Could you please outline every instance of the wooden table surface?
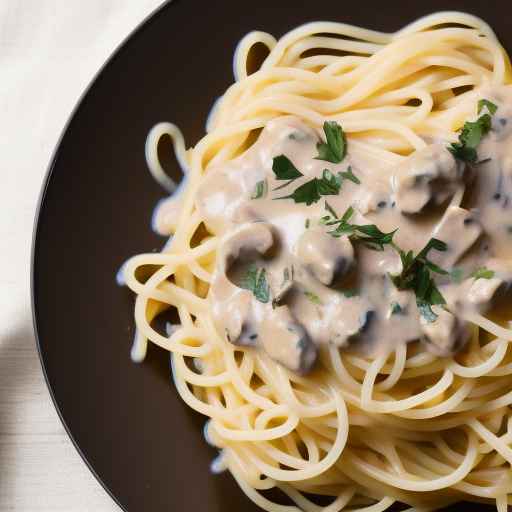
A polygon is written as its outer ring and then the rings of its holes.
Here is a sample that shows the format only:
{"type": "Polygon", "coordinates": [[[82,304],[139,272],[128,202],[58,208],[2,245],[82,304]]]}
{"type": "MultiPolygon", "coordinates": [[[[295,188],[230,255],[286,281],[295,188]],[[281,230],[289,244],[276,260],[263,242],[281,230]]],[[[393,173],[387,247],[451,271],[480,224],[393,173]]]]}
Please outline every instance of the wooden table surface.
{"type": "Polygon", "coordinates": [[[21,511],[112,512],[120,510],[94,478],[71,443],[58,417],[45,384],[36,350],[29,318],[24,318],[19,327],[2,338],[0,349],[0,511],[21,511]]]}
{"type": "Polygon", "coordinates": [[[69,115],[83,90],[112,51],[162,0],[0,0],[0,203],[2,207],[0,218],[0,422],[0,511],[47,512],[116,512],[120,510],[88,470],[67,436],[51,401],[39,363],[32,326],[29,285],[30,251],[33,221],[41,184],[54,147],[69,115]]]}

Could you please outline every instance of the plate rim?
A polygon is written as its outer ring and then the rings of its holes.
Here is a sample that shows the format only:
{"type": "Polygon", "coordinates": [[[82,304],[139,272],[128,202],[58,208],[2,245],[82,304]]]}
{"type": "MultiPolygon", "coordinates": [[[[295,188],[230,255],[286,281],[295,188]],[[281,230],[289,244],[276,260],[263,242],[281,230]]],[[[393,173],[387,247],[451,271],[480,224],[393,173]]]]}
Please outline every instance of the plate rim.
{"type": "Polygon", "coordinates": [[[85,455],[67,423],[60,408],[53,389],[50,383],[45,364],[41,342],[41,338],[38,325],[38,309],[35,296],[35,288],[37,247],[41,215],[57,159],[59,155],[63,141],[71,124],[88,95],[94,87],[97,81],[106,69],[132,39],[137,36],[142,29],[172,3],[176,3],[179,0],[164,0],[161,4],[155,7],[147,14],[118,42],[96,71],[80,94],[68,116],[57,138],[44,174],[37,199],[32,228],[30,251],[30,303],[32,324],[38,359],[40,364],[45,384],[51,399],[52,404],[69,440],[89,471],[100,486],[119,508],[122,512],[128,512],[128,510],[113,493],[96,471],[85,455]]]}

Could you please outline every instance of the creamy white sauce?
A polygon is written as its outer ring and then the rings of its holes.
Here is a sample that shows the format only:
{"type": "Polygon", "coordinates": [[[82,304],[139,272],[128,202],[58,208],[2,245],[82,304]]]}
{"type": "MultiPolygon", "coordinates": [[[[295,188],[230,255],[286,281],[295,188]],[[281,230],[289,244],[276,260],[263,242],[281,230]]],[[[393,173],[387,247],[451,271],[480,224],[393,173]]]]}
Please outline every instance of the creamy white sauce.
{"type": "MultiPolygon", "coordinates": [[[[371,354],[389,351],[401,343],[422,339],[433,353],[447,355],[463,345],[469,332],[462,317],[465,310],[486,310],[499,287],[512,279],[512,270],[502,262],[512,254],[512,87],[484,90],[481,97],[498,104],[491,131],[478,147],[479,160],[491,160],[467,167],[447,152],[448,142],[438,141],[413,154],[394,167],[348,145],[348,154],[340,164],[318,160],[316,145],[324,136],[295,117],[280,117],[268,123],[253,146],[238,158],[209,169],[198,190],[196,204],[208,229],[221,238],[221,246],[209,296],[213,317],[219,333],[233,343],[252,345],[266,351],[272,358],[293,370],[305,372],[312,367],[319,347],[328,343],[359,348],[371,354]],[[334,228],[321,224],[320,219],[327,214],[325,207],[326,200],[340,217],[351,205],[355,211],[350,223],[376,224],[384,233],[399,229],[393,238],[398,247],[417,253],[434,236],[448,244],[447,252],[430,251],[428,258],[448,271],[457,266],[466,278],[456,284],[448,277],[435,275],[438,287],[447,301],[447,309],[436,307],[437,321],[429,322],[420,316],[413,291],[397,291],[388,274],[400,273],[402,266],[398,252],[388,245],[380,252],[345,237],[334,238],[327,232],[334,228]],[[344,180],[339,194],[324,196],[316,203],[307,206],[282,197],[290,194],[299,186],[328,169],[334,174],[346,171],[350,167],[361,183],[344,180]],[[251,265],[264,270],[269,287],[269,300],[262,302],[240,284],[251,265]],[[276,191],[285,182],[276,180],[272,167],[273,158],[285,154],[304,176],[276,191]],[[496,272],[491,280],[468,277],[476,268],[484,266],[496,272]],[[252,198],[260,181],[265,181],[268,191],[266,197],[252,198]],[[356,290],[356,295],[347,297],[347,290],[356,290]],[[462,205],[457,205],[465,189],[462,205]]],[[[169,220],[179,208],[179,196],[164,204],[156,217],[162,231],[169,230],[169,220]]]]}
{"type": "Polygon", "coordinates": [[[183,192],[186,186],[186,179],[185,177],[172,195],[159,201],[153,213],[151,224],[153,229],[156,233],[164,236],[168,236],[175,232],[177,227],[180,216],[180,213],[182,209],[184,196],[183,192]]]}

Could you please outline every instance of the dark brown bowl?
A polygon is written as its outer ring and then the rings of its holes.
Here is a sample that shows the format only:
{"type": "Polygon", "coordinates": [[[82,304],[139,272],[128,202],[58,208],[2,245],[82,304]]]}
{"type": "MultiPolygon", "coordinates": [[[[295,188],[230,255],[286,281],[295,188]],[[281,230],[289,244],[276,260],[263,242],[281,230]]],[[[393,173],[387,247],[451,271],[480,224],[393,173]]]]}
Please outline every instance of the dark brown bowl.
{"type": "MultiPolygon", "coordinates": [[[[134,331],[132,294],[116,285],[115,274],[128,257],[138,252],[158,250],[165,242],[149,229],[153,206],[164,194],[148,175],[144,158],[144,142],[149,129],[160,120],[174,121],[182,128],[190,145],[202,136],[208,111],[214,101],[232,82],[232,58],[237,41],[250,30],[261,29],[279,36],[297,25],[314,20],[336,20],[390,32],[421,16],[438,10],[457,9],[480,15],[495,28],[504,45],[512,50],[509,2],[430,0],[426,2],[368,0],[364,2],[275,0],[246,3],[239,0],[176,0],[159,9],[126,40],[97,75],[72,114],[53,157],[42,191],[33,242],[32,285],[34,320],[43,369],[53,401],[73,442],[93,473],[123,509],[132,512],[199,510],[203,512],[257,511],[228,474],[211,475],[209,466],[216,453],[203,439],[202,428],[205,419],[183,404],[170,383],[168,353],[151,346],[147,360],[141,366],[131,363],[129,352],[134,331]]],[[[176,162],[169,162],[170,173],[179,174],[176,162]]],[[[464,505],[464,510],[485,510],[482,506],[464,505]]]]}

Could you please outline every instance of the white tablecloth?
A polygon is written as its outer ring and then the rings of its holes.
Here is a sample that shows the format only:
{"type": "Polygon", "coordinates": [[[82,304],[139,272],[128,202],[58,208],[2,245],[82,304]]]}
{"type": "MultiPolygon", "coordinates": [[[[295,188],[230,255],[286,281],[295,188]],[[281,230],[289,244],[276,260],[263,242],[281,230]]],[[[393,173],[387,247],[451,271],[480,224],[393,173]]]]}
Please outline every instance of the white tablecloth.
{"type": "Polygon", "coordinates": [[[92,476],[69,441],[51,403],[37,358],[31,320],[29,285],[30,248],[34,214],[42,180],[51,155],[65,122],[83,90],[111,52],[163,0],[0,0],[0,295],[0,511],[97,512],[120,510],[92,476]]]}

